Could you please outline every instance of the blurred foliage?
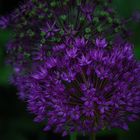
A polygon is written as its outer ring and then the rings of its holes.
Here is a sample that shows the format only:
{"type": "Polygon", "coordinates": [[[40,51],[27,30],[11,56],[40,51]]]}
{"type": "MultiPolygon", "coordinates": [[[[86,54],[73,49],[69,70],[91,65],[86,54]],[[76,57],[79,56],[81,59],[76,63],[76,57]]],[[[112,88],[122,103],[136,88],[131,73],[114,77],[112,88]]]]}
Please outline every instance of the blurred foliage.
{"type": "Polygon", "coordinates": [[[10,31],[6,30],[7,31],[0,30],[0,85],[4,85],[8,84],[8,81],[10,80],[8,80],[11,70],[9,66],[5,65],[5,63],[6,63],[4,58],[5,58],[6,49],[5,46],[8,41],[10,38],[10,31]]]}
{"type": "MultiPolygon", "coordinates": [[[[129,18],[132,14],[134,12],[138,10],[140,11],[140,0],[113,0],[113,8],[114,6],[117,10],[120,16],[124,18],[129,18]]],[[[128,28],[129,29],[130,29],[134,32],[133,37],[132,39],[131,39],[135,46],[135,54],[138,59],[140,59],[140,23],[136,23],[132,21],[132,22],[129,23],[128,28]]]]}
{"type": "MultiPolygon", "coordinates": [[[[8,78],[9,78],[11,72],[11,68],[5,64],[6,52],[5,46],[8,41],[10,37],[10,30],[3,30],[5,31],[0,30],[0,140],[45,140],[49,139],[49,140],[53,139],[57,140],[60,139],[64,139],[57,135],[50,138],[51,132],[46,134],[47,133],[42,132],[42,125],[40,124],[35,124],[32,120],[32,116],[28,114],[26,110],[25,109],[25,104],[20,102],[17,97],[16,94],[16,89],[12,90],[14,88],[10,86],[8,78]]],[[[129,125],[131,129],[127,132],[118,129],[114,129],[110,131],[105,130],[97,134],[98,138],[98,139],[105,140],[111,140],[106,136],[112,136],[112,140],[136,140],[140,139],[140,132],[139,134],[140,126],[140,121],[136,121],[138,122],[132,123],[129,125]]],[[[127,18],[132,15],[132,13],[136,10],[140,9],[140,0],[114,0],[113,5],[117,10],[120,16],[123,17],[127,18]]],[[[135,23],[131,22],[129,25],[129,29],[130,28],[134,31],[134,35],[131,39],[135,46],[135,54],[138,59],[140,59],[140,23],[135,23]]],[[[81,137],[80,140],[82,140],[81,137]]]]}

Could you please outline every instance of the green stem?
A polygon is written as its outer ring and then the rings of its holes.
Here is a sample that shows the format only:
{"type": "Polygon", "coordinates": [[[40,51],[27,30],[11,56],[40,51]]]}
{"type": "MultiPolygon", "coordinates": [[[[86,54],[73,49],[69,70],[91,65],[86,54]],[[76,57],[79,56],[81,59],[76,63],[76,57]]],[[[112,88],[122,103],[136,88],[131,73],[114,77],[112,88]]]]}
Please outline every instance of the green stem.
{"type": "Polygon", "coordinates": [[[76,140],[77,137],[77,133],[75,131],[74,133],[70,135],[70,140],[76,140]]]}
{"type": "Polygon", "coordinates": [[[96,136],[95,133],[92,133],[90,136],[90,140],[96,140],[96,136]]]}

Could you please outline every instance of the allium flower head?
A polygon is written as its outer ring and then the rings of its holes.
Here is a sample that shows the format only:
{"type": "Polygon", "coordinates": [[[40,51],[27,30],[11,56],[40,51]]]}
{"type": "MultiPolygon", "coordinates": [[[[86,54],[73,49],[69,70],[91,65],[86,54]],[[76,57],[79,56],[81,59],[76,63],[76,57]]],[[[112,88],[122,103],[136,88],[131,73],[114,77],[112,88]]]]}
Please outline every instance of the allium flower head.
{"type": "MultiPolygon", "coordinates": [[[[47,122],[46,126],[44,130],[54,129],[55,132],[61,133],[64,135],[77,131],[81,133],[86,133],[97,132],[105,128],[121,128],[127,130],[128,128],[128,122],[134,121],[139,118],[140,112],[140,75],[140,63],[135,59],[133,51],[133,45],[129,42],[126,41],[128,37],[123,33],[126,31],[122,22],[110,7],[110,0],[106,2],[105,0],[88,0],[90,1],[80,0],[30,0],[21,7],[22,11],[17,10],[8,17],[11,26],[15,33],[7,47],[9,57],[8,61],[13,67],[14,71],[12,80],[13,84],[17,86],[20,98],[27,102],[28,110],[35,115],[35,122],[47,122]]],[[[0,24],[3,28],[8,20],[4,19],[0,20],[0,24]]]]}

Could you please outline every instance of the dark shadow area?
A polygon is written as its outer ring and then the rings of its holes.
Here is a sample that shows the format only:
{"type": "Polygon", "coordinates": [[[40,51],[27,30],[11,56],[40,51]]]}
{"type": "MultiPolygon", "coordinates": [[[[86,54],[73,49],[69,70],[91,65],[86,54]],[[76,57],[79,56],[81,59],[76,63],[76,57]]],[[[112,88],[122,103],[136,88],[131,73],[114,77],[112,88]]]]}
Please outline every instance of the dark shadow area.
{"type": "Polygon", "coordinates": [[[111,134],[113,135],[103,136],[99,136],[98,135],[97,140],[118,140],[118,139],[117,135],[115,135],[111,134]]]}
{"type": "Polygon", "coordinates": [[[17,6],[21,4],[25,1],[23,0],[0,0],[0,15],[4,15],[8,14],[13,11],[16,7],[19,7],[17,6]]]}

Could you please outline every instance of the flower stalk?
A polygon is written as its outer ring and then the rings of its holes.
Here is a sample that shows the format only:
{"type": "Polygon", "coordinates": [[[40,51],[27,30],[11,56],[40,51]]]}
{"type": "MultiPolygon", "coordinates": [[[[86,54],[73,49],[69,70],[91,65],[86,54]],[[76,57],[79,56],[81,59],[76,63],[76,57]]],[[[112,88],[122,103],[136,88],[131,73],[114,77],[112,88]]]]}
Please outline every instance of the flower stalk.
{"type": "Polygon", "coordinates": [[[93,132],[90,136],[90,140],[96,140],[96,134],[94,133],[93,132]]]}
{"type": "Polygon", "coordinates": [[[74,133],[70,135],[70,140],[77,140],[77,133],[75,131],[74,133]]]}

